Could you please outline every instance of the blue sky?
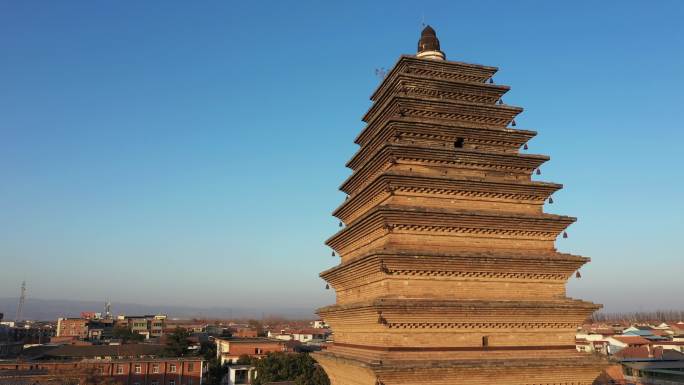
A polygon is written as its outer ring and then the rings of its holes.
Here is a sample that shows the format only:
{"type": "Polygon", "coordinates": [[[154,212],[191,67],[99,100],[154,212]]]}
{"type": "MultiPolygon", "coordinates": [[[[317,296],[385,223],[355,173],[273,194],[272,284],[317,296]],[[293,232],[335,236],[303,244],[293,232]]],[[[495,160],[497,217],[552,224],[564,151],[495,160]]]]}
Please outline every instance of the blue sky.
{"type": "Polygon", "coordinates": [[[317,307],[334,301],[317,274],[337,262],[322,242],[337,230],[337,220],[329,215],[343,198],[337,188],[350,172],[343,166],[356,150],[353,139],[364,126],[360,119],[370,105],[368,98],[378,84],[374,69],[391,67],[402,53],[414,54],[422,19],[434,26],[449,59],[498,66],[496,81],[513,87],[504,101],[525,108],[517,127],[539,131],[528,152],[552,156],[539,178],[565,184],[547,210],[580,218],[557,243],[560,250],[592,257],[581,278],[569,281],[569,294],[605,304],[608,311],[681,308],[683,219],[682,92],[684,85],[684,3],[679,1],[436,1],[254,2],[206,1],[0,1],[0,297],[16,296],[21,280],[27,279],[31,297],[215,306],[268,306],[317,307]]]}

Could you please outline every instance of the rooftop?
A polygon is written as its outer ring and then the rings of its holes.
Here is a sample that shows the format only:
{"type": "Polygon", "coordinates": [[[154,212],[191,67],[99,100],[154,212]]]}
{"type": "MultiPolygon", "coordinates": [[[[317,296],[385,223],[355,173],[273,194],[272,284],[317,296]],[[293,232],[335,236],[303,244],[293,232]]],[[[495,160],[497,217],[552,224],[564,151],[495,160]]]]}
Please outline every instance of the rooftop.
{"type": "Polygon", "coordinates": [[[628,336],[622,335],[620,336],[614,336],[610,337],[620,342],[631,345],[647,345],[651,342],[646,339],[639,336],[628,336]]]}
{"type": "Polygon", "coordinates": [[[625,363],[625,365],[634,369],[642,370],[649,369],[684,369],[684,360],[679,361],[659,361],[635,362],[625,363]]]}
{"type": "Polygon", "coordinates": [[[158,355],[162,353],[164,349],[164,345],[152,344],[126,344],[122,345],[42,345],[25,349],[21,356],[33,359],[58,358],[82,358],[105,357],[129,357],[152,356],[158,355]]]}
{"type": "Polygon", "coordinates": [[[283,341],[278,339],[262,337],[229,337],[227,338],[217,338],[216,341],[224,341],[232,343],[283,343],[283,341]]]}

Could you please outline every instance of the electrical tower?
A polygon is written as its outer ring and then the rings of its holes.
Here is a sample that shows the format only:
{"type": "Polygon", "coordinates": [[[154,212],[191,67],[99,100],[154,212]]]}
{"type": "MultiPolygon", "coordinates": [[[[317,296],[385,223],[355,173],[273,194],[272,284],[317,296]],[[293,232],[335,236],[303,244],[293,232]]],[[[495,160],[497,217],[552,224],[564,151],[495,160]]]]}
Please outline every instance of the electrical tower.
{"type": "Polygon", "coordinates": [[[18,322],[22,320],[22,314],[26,296],[26,283],[27,282],[23,281],[21,287],[21,293],[20,295],[15,318],[15,322],[18,322]]]}
{"type": "Polygon", "coordinates": [[[111,307],[111,303],[108,299],[105,303],[104,312],[104,319],[110,319],[112,318],[111,307]]]}

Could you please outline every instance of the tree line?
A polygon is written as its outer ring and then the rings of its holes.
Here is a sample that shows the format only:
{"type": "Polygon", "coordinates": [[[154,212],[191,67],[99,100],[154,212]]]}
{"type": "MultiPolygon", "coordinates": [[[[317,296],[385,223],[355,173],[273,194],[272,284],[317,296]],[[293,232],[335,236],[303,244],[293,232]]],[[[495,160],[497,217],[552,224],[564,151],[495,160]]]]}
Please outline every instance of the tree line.
{"type": "Polygon", "coordinates": [[[598,323],[601,322],[618,322],[622,321],[635,322],[675,322],[684,321],[684,310],[659,310],[655,311],[623,312],[599,312],[595,313],[590,317],[590,321],[598,323]]]}

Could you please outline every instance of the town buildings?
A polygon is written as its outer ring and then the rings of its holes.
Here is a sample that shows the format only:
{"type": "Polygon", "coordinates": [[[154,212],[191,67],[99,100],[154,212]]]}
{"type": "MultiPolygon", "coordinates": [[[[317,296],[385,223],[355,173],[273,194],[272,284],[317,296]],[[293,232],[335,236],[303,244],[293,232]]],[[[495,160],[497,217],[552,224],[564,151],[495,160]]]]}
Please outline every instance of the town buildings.
{"type": "Polygon", "coordinates": [[[128,328],[133,332],[142,335],[146,338],[154,338],[162,336],[164,332],[167,316],[162,314],[156,315],[128,316],[123,315],[117,316],[116,323],[117,326],[123,326],[128,328]]]}
{"type": "Polygon", "coordinates": [[[533,180],[549,157],[521,152],[536,132],[516,129],[514,119],[523,109],[502,103],[509,87],[492,83],[498,68],[444,60],[434,29],[425,27],[415,56],[402,56],[371,97],[374,103],[363,119],[368,124],[355,140],[360,149],[347,164],[354,172],[340,187],[349,196],[333,213],[345,226],[326,242],[341,259],[341,264],[320,274],[336,292],[336,304],[318,310],[334,332],[334,345],[314,355],[335,385],[455,384],[591,384],[604,366],[602,359],[575,351],[575,330],[599,305],[566,297],[565,283],[589,259],[556,251],[555,242],[575,218],[544,213],[544,205],[562,185],[533,180]]]}
{"type": "Polygon", "coordinates": [[[634,360],[632,361],[623,363],[623,375],[625,380],[624,384],[643,385],[667,385],[684,384],[684,360],[662,360],[656,361],[648,360],[642,361],[634,360]]]}
{"type": "Polygon", "coordinates": [[[258,337],[258,331],[255,329],[247,327],[239,327],[234,329],[236,330],[232,333],[233,337],[244,338],[254,338],[258,337]]]}
{"type": "Polygon", "coordinates": [[[605,356],[612,362],[612,366],[605,370],[597,384],[619,384],[656,385],[684,383],[684,341],[679,341],[680,326],[684,323],[666,323],[660,322],[656,325],[643,324],[623,325],[594,324],[584,325],[576,334],[576,350],[605,356]]]}
{"type": "Polygon", "coordinates": [[[222,385],[236,385],[251,384],[257,375],[256,369],[250,365],[239,365],[229,365],[227,368],[227,372],[222,381],[222,385]]]}
{"type": "Polygon", "coordinates": [[[627,348],[635,348],[646,349],[654,351],[655,349],[674,350],[684,353],[684,336],[680,335],[680,325],[684,327],[684,323],[673,323],[669,325],[665,323],[659,323],[659,326],[648,325],[644,324],[623,326],[619,325],[614,326],[602,324],[592,325],[584,325],[576,334],[576,349],[579,351],[597,353],[610,356],[618,353],[627,348]]]}
{"type": "Polygon", "coordinates": [[[158,315],[128,316],[120,315],[116,319],[100,317],[100,313],[88,312],[82,312],[81,317],[77,318],[58,318],[57,322],[55,342],[66,342],[69,340],[85,340],[92,341],[109,340],[113,338],[114,328],[124,328],[142,336],[146,339],[162,337],[166,329],[166,315],[158,315]]]}
{"type": "Polygon", "coordinates": [[[74,337],[82,339],[86,339],[88,336],[88,325],[90,320],[86,318],[58,318],[57,323],[56,337],[74,337]]]}
{"type": "Polygon", "coordinates": [[[0,313],[0,358],[11,357],[15,356],[20,350],[22,344],[38,344],[47,342],[54,336],[55,330],[52,324],[45,322],[21,321],[22,322],[8,321],[2,321],[3,315],[4,314],[0,313]]]}
{"type": "MultiPolygon", "coordinates": [[[[6,325],[0,324],[0,360],[7,358],[16,357],[21,351],[23,347],[23,342],[14,340],[10,327],[6,325]]],[[[0,313],[0,322],[3,318],[3,313],[0,313]]]]}
{"type": "Polygon", "coordinates": [[[108,319],[97,318],[93,319],[90,319],[87,326],[88,331],[87,335],[87,339],[92,341],[109,340],[113,338],[115,323],[114,319],[108,319]]]}
{"type": "Polygon", "coordinates": [[[319,344],[323,343],[327,340],[331,333],[329,329],[321,328],[311,328],[307,329],[287,330],[282,330],[278,333],[271,331],[268,332],[268,337],[286,341],[296,341],[305,344],[319,344]]]}
{"type": "Polygon", "coordinates": [[[59,380],[63,383],[67,383],[66,379],[82,380],[86,377],[91,376],[96,377],[102,380],[109,378],[122,385],[201,385],[204,372],[202,358],[152,358],[130,359],[110,359],[84,360],[63,360],[51,362],[38,362],[6,363],[0,362],[0,383],[8,383],[2,381],[9,381],[16,383],[22,379],[29,379],[37,383],[43,383],[47,380],[59,380]]]}
{"type": "Polygon", "coordinates": [[[88,345],[82,346],[68,345],[54,346],[44,345],[26,349],[19,360],[0,361],[0,383],[19,383],[23,381],[29,383],[62,383],[82,382],[89,378],[100,380],[111,379],[122,385],[200,385],[206,369],[203,359],[199,357],[162,357],[164,346],[148,344],[129,344],[127,345],[88,345]]]}
{"type": "Polygon", "coordinates": [[[289,351],[284,341],[276,339],[264,338],[216,338],[216,347],[217,357],[222,363],[236,363],[241,356],[245,356],[261,358],[269,353],[276,352],[280,352],[289,351]]]}

